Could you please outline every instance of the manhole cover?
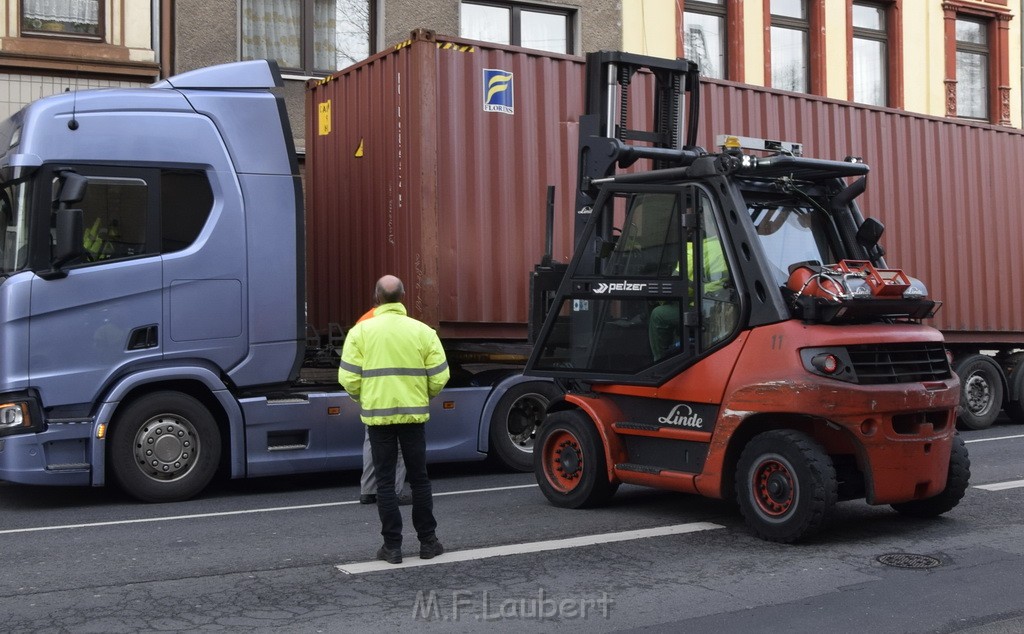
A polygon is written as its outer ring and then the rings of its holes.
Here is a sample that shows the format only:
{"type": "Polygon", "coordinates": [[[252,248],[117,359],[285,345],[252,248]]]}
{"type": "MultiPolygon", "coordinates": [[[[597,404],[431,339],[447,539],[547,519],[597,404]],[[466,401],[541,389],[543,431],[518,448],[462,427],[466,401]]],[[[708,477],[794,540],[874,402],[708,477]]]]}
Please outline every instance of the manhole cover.
{"type": "Polygon", "coordinates": [[[926,555],[903,553],[891,553],[878,556],[877,561],[886,565],[900,568],[917,569],[924,569],[936,567],[941,564],[940,560],[926,555]]]}

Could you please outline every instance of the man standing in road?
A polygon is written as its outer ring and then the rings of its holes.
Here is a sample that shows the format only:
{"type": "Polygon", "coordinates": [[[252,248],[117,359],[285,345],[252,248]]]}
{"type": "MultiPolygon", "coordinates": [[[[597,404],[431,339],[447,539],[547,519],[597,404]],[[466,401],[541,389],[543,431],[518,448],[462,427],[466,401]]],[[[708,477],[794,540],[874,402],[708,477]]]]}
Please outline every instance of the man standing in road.
{"type": "Polygon", "coordinates": [[[429,416],[429,399],[437,395],[449,379],[449,370],[443,349],[437,335],[429,326],[409,317],[402,302],[405,294],[401,280],[391,274],[377,280],[375,294],[378,305],[373,318],[359,322],[349,331],[344,344],[339,370],[339,381],[351,397],[361,405],[360,418],[367,426],[377,484],[377,502],[384,542],[377,554],[378,558],[394,564],[402,562],[402,519],[395,490],[396,467],[399,445],[403,454],[413,498],[412,519],[420,544],[420,557],[426,560],[442,553],[443,549],[435,534],[436,522],[433,514],[431,485],[426,471],[426,446],[424,428],[429,416]]]}

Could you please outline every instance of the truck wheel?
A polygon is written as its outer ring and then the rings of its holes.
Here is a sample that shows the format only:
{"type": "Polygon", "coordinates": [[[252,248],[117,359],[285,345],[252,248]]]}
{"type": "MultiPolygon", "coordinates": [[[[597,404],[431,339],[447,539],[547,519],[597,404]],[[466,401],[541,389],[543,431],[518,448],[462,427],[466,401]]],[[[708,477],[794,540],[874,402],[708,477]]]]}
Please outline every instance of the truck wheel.
{"type": "Polygon", "coordinates": [[[956,507],[965,494],[968,487],[970,476],[970,462],[967,449],[964,441],[958,433],[954,438],[951,453],[946,486],[944,490],[934,497],[894,504],[890,506],[900,513],[905,515],[922,518],[936,517],[956,507]]]}
{"type": "Polygon", "coordinates": [[[598,506],[606,503],[614,494],[619,485],[609,481],[603,444],[591,420],[579,410],[555,412],[548,417],[537,436],[538,451],[534,452],[534,470],[540,489],[553,505],[565,508],[580,508],[598,506]]]}
{"type": "Polygon", "coordinates": [[[165,391],[144,396],[130,403],[114,418],[110,439],[110,458],[115,481],[130,495],[145,502],[165,502],[189,499],[206,487],[216,472],[220,456],[221,440],[218,428],[211,414],[197,399],[181,393],[165,391]]]}
{"type": "Polygon", "coordinates": [[[498,403],[491,421],[489,431],[489,444],[492,454],[504,465],[517,471],[528,472],[533,468],[533,457],[534,443],[539,426],[543,422],[547,407],[550,402],[562,394],[555,384],[548,382],[527,382],[512,386],[502,397],[498,403]]]}
{"type": "Polygon", "coordinates": [[[812,535],[824,525],[837,501],[838,484],[833,463],[821,446],[805,433],[793,430],[771,430],[754,437],[745,447],[738,462],[736,474],[737,497],[740,509],[748,525],[759,537],[774,542],[791,543],[812,535]]]}
{"type": "Polygon", "coordinates": [[[978,430],[990,427],[999,415],[1003,401],[1003,384],[1001,378],[1002,371],[993,359],[985,355],[971,354],[956,364],[955,371],[961,382],[961,406],[958,420],[961,426],[968,429],[978,430]]]}

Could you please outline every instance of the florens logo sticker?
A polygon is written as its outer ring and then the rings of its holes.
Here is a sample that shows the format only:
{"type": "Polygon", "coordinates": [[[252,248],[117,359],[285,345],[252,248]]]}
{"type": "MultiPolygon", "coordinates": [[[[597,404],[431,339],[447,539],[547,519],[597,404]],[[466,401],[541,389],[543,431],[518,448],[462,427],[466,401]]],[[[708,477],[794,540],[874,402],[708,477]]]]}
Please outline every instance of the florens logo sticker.
{"type": "Polygon", "coordinates": [[[667,416],[661,417],[657,420],[662,424],[697,429],[703,429],[704,423],[703,419],[689,406],[685,404],[677,404],[672,409],[667,416]]]}
{"type": "Polygon", "coordinates": [[[496,112],[514,115],[513,73],[498,69],[483,69],[483,109],[487,112],[496,112]]]}

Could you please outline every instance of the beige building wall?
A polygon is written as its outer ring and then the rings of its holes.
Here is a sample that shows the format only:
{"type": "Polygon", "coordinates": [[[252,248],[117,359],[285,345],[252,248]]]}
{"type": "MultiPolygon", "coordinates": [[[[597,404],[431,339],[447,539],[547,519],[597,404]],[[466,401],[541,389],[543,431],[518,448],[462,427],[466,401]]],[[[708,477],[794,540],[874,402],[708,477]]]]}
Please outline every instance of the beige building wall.
{"type": "Polygon", "coordinates": [[[677,58],[677,28],[675,15],[676,7],[674,0],[622,0],[622,49],[627,52],[671,59],[677,58]]]}

